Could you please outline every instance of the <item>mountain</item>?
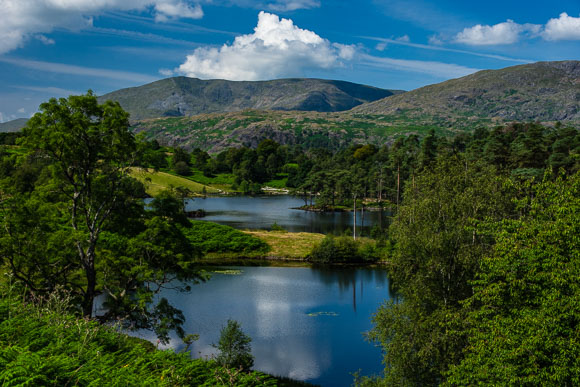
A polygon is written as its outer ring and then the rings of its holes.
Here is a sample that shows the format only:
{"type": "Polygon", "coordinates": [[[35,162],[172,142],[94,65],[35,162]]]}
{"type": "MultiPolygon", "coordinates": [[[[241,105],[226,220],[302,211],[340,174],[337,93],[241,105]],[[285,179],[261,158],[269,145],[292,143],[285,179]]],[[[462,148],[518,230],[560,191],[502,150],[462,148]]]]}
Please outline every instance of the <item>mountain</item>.
{"type": "Polygon", "coordinates": [[[396,117],[404,116],[418,124],[442,124],[446,126],[465,127],[474,124],[492,124],[511,121],[532,121],[552,122],[557,121],[575,123],[580,123],[580,61],[562,61],[558,62],[542,62],[505,68],[500,70],[490,70],[482,71],[460,78],[424,87],[399,95],[355,107],[352,112],[356,114],[386,115],[396,117]]]}
{"type": "Polygon", "coordinates": [[[357,106],[347,111],[327,113],[321,112],[279,112],[260,110],[248,110],[239,112],[207,114],[190,117],[168,117],[142,121],[135,125],[134,130],[169,145],[191,148],[199,147],[214,152],[236,145],[256,146],[263,139],[270,138],[284,144],[302,144],[306,147],[341,147],[353,142],[382,144],[402,135],[421,134],[433,129],[442,134],[451,135],[460,131],[470,131],[479,126],[491,127],[515,121],[539,121],[549,125],[558,121],[580,129],[580,61],[565,61],[560,62],[542,62],[496,70],[481,71],[471,75],[418,89],[357,106]]]}
{"type": "Polygon", "coordinates": [[[205,80],[183,77],[173,77],[137,87],[122,89],[99,97],[100,102],[111,99],[119,102],[123,108],[129,112],[133,121],[149,118],[165,117],[193,116],[198,114],[240,111],[245,109],[314,111],[325,112],[344,111],[364,103],[384,98],[402,92],[398,90],[388,90],[342,81],[314,79],[283,79],[267,81],[243,81],[205,80]]]}
{"type": "Polygon", "coordinates": [[[19,118],[14,120],[2,123],[0,123],[0,132],[15,132],[20,130],[24,127],[25,127],[28,120],[27,118],[19,118]]]}

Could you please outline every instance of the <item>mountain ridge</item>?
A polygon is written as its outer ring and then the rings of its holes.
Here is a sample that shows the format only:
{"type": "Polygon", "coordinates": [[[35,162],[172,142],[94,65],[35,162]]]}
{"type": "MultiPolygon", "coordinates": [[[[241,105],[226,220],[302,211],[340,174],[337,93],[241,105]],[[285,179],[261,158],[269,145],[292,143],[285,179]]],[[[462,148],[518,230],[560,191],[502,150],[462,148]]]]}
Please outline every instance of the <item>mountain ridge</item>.
{"type": "Polygon", "coordinates": [[[119,102],[124,109],[130,112],[133,122],[149,118],[191,116],[212,113],[226,113],[249,109],[295,111],[311,111],[330,112],[347,110],[364,103],[391,96],[403,92],[399,90],[389,90],[343,81],[308,78],[293,78],[264,81],[244,81],[206,80],[184,77],[172,77],[136,87],[117,90],[99,97],[100,102],[110,99],[119,102]]]}
{"type": "Polygon", "coordinates": [[[441,117],[456,120],[457,116],[488,119],[499,121],[524,121],[529,120],[552,121],[580,121],[580,61],[543,62],[514,66],[496,70],[483,70],[470,75],[436,84],[426,86],[395,96],[391,99],[383,99],[352,108],[353,113],[372,114],[396,114],[402,111],[414,118],[424,115],[441,117]]]}

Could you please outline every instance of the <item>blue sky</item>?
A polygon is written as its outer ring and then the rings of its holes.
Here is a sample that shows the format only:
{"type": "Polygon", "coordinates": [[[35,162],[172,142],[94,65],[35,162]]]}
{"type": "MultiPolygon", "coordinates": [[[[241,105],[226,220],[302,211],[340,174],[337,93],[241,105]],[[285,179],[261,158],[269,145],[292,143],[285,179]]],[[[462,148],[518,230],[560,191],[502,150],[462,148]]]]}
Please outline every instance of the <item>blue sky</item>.
{"type": "Polygon", "coordinates": [[[481,69],[496,69],[538,61],[580,59],[580,0],[490,0],[483,2],[432,0],[134,0],[0,0],[0,122],[32,115],[40,103],[51,98],[83,93],[90,89],[101,95],[121,88],[136,86],[171,76],[183,75],[206,79],[257,80],[290,77],[314,77],[345,80],[385,88],[408,90],[468,74],[481,69]]]}

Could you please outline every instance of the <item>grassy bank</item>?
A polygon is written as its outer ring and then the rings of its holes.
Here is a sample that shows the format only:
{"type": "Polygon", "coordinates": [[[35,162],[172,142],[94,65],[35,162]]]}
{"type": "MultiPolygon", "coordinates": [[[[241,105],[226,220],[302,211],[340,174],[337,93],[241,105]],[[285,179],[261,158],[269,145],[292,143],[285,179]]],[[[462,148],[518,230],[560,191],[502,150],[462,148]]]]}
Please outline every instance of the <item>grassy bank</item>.
{"type": "Polygon", "coordinates": [[[297,233],[274,231],[256,230],[258,231],[245,231],[245,233],[254,237],[258,238],[266,243],[270,246],[270,250],[267,256],[285,259],[304,260],[310,253],[315,245],[321,242],[324,237],[323,234],[301,232],[297,233]]]}

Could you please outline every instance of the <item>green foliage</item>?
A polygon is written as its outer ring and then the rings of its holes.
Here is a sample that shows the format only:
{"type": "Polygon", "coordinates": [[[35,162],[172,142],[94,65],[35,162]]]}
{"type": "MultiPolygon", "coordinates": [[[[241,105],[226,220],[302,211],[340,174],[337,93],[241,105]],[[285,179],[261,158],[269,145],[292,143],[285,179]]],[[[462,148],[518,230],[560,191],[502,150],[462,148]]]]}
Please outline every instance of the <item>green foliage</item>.
{"type": "Polygon", "coordinates": [[[173,165],[173,169],[175,173],[181,176],[187,176],[191,175],[191,168],[183,161],[178,161],[173,165]]]}
{"type": "Polygon", "coordinates": [[[216,362],[190,358],[188,353],[177,354],[172,351],[156,350],[151,343],[119,333],[113,327],[103,326],[91,321],[76,318],[63,312],[67,300],[52,296],[40,305],[24,304],[12,295],[4,293],[0,301],[0,384],[5,386],[28,385],[40,386],[67,385],[93,386],[98,385],[183,386],[276,386],[281,384],[274,377],[258,372],[242,372],[224,367],[216,362]]]}
{"type": "Polygon", "coordinates": [[[201,252],[184,237],[180,224],[188,224],[183,215],[182,204],[166,192],[152,203],[153,211],[145,211],[142,199],[145,191],[142,184],[127,175],[130,167],[137,158],[138,147],[128,127],[128,115],[117,103],[109,102],[99,105],[95,96],[90,92],[86,95],[51,100],[41,105],[41,110],[27,124],[22,141],[28,154],[16,159],[9,176],[0,181],[0,191],[3,197],[0,208],[0,220],[3,231],[0,235],[0,257],[8,272],[32,295],[46,295],[61,287],[67,289],[71,297],[70,308],[88,318],[94,317],[94,299],[100,293],[108,311],[98,318],[103,322],[120,321],[124,327],[152,329],[163,341],[167,340],[169,331],[174,330],[179,334],[184,315],[162,299],[156,305],[154,295],[163,283],[174,280],[201,280],[205,278],[194,263],[201,252]]]}
{"type": "Polygon", "coordinates": [[[382,254],[380,250],[370,241],[361,242],[360,240],[355,240],[350,236],[340,236],[336,237],[328,234],[320,243],[315,245],[310,254],[310,259],[312,262],[326,264],[338,263],[375,262],[379,260],[382,254]]]}
{"type": "Polygon", "coordinates": [[[461,322],[460,302],[472,295],[470,282],[478,272],[483,254],[488,251],[493,240],[476,229],[478,222],[488,219],[501,219],[512,214],[509,186],[504,185],[504,179],[497,177],[493,169],[482,165],[466,165],[464,160],[451,158],[437,161],[432,167],[416,177],[414,184],[407,185],[404,202],[400,207],[388,232],[395,245],[389,259],[391,278],[402,299],[383,304],[373,318],[374,326],[369,337],[382,345],[385,353],[385,376],[387,384],[404,385],[431,385],[439,383],[450,365],[458,362],[466,341],[465,334],[449,334],[449,321],[461,322]]]}
{"type": "Polygon", "coordinates": [[[580,385],[580,293],[580,173],[568,178],[560,177],[555,182],[547,180],[532,189],[532,196],[521,203],[524,208],[529,208],[529,214],[520,219],[492,223],[488,226],[499,235],[494,250],[482,261],[482,270],[474,282],[474,293],[464,304],[468,337],[465,356],[461,363],[450,368],[447,385],[473,385],[477,384],[500,385],[580,385]]]}
{"type": "Polygon", "coordinates": [[[245,253],[263,253],[267,252],[269,248],[267,244],[259,239],[227,226],[205,221],[191,221],[191,227],[187,227],[182,230],[189,242],[198,247],[205,253],[223,253],[232,252],[244,254],[245,253]]]}
{"type": "Polygon", "coordinates": [[[219,353],[216,359],[217,363],[226,368],[234,368],[247,371],[253,366],[254,360],[253,356],[251,354],[251,338],[243,332],[239,323],[234,320],[228,320],[226,326],[221,329],[218,344],[214,347],[218,349],[219,353]]]}

